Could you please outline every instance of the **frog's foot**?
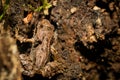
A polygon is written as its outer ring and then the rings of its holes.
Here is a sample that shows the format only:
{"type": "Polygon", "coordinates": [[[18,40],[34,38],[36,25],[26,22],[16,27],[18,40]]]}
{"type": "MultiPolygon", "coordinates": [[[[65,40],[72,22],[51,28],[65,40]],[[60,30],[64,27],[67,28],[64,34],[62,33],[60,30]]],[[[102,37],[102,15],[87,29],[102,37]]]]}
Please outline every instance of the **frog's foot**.
{"type": "Polygon", "coordinates": [[[25,54],[20,54],[19,58],[20,56],[20,60],[22,65],[22,72],[24,75],[33,76],[35,72],[34,73],[33,64],[29,56],[25,54]]]}
{"type": "Polygon", "coordinates": [[[50,77],[51,77],[55,75],[56,74],[61,73],[60,70],[61,66],[60,68],[61,65],[62,64],[56,61],[52,61],[54,62],[50,62],[46,64],[46,66],[41,69],[40,72],[42,75],[43,76],[47,77],[45,76],[50,77]]]}

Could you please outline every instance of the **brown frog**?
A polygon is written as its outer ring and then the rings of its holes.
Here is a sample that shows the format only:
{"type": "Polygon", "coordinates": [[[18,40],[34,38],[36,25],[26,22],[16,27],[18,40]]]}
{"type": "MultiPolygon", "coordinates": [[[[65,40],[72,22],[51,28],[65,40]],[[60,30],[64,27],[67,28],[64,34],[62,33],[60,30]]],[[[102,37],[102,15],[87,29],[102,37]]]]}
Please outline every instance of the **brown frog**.
{"type": "MultiPolygon", "coordinates": [[[[48,63],[46,62],[49,62],[50,49],[51,51],[50,46],[51,40],[53,36],[54,32],[53,33],[54,29],[54,27],[47,19],[43,19],[39,21],[35,29],[35,31],[33,36],[34,37],[30,39],[26,39],[17,35],[16,36],[17,39],[22,42],[32,42],[32,47],[30,53],[30,55],[22,54],[20,56],[21,62],[23,66],[23,74],[30,75],[28,76],[32,76],[35,74],[33,73],[39,72],[42,74],[42,72],[40,72],[40,70],[42,68],[48,63]],[[36,46],[37,41],[38,43],[36,46]]],[[[43,72],[44,74],[44,69],[43,72]]]]}
{"type": "Polygon", "coordinates": [[[50,50],[50,43],[53,36],[53,33],[54,27],[48,20],[44,19],[42,20],[38,23],[37,27],[36,31],[37,30],[35,34],[34,40],[40,43],[39,45],[38,43],[38,46],[32,49],[30,55],[32,59],[32,61],[33,59],[37,68],[41,68],[43,65],[44,67],[49,58],[50,50]]]}

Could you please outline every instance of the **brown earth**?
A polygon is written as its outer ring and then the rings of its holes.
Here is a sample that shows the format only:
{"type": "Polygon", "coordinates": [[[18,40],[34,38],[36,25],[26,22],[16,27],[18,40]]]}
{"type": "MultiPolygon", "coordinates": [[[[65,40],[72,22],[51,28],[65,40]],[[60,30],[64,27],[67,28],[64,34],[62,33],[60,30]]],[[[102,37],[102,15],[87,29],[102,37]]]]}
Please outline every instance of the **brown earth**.
{"type": "MultiPolygon", "coordinates": [[[[0,63],[1,61],[0,68],[0,80],[39,80],[39,79],[46,80],[120,80],[120,35],[120,0],[51,0],[49,1],[52,7],[48,9],[48,15],[45,15],[45,10],[38,12],[33,10],[32,8],[37,8],[42,5],[41,0],[10,0],[8,9],[7,9],[5,14],[3,18],[0,23],[0,63]]],[[[0,1],[0,15],[3,12],[4,0],[0,1]]]]}

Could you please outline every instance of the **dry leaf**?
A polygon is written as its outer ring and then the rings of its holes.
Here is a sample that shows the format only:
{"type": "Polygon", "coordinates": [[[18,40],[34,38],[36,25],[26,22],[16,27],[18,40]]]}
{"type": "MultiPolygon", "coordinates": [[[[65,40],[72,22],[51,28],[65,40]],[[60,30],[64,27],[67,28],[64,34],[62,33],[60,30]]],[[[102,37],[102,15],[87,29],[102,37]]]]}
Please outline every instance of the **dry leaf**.
{"type": "Polygon", "coordinates": [[[33,14],[32,12],[28,14],[23,20],[24,23],[27,24],[32,20],[33,14]]]}

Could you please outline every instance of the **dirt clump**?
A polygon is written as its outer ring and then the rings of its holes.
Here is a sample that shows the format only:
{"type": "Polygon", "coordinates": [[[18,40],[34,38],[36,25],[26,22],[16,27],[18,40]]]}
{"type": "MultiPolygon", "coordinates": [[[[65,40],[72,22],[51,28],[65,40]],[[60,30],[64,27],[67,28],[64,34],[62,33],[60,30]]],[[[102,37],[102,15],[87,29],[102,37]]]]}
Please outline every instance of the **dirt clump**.
{"type": "Polygon", "coordinates": [[[15,45],[17,45],[19,55],[18,60],[19,58],[21,67],[20,68],[23,76],[21,77],[25,80],[28,79],[32,80],[37,78],[39,79],[64,80],[105,80],[109,79],[116,80],[120,79],[119,75],[120,73],[120,23],[120,11],[119,6],[120,8],[120,2],[116,0],[90,0],[92,1],[86,0],[49,0],[49,3],[53,6],[48,9],[49,13],[48,15],[44,14],[44,8],[40,11],[34,11],[37,9],[43,4],[40,0],[11,0],[6,14],[4,18],[5,22],[3,27],[10,35],[16,41],[15,45]]]}

